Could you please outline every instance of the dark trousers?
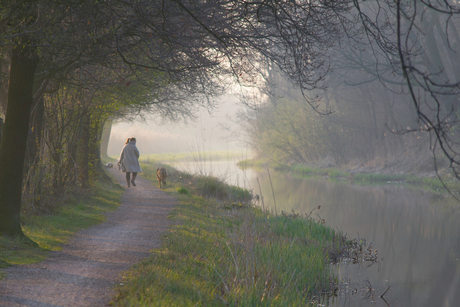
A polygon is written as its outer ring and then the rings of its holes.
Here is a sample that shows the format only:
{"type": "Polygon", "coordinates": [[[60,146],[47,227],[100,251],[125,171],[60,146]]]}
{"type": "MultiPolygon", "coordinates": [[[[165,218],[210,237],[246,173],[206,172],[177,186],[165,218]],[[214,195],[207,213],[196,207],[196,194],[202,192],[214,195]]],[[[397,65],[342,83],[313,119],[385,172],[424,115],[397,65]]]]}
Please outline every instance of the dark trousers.
{"type": "MultiPolygon", "coordinates": [[[[126,172],[126,178],[128,185],[130,184],[131,174],[131,172],[126,172]]],[[[137,176],[137,172],[132,172],[132,181],[136,181],[135,180],[137,176]]]]}

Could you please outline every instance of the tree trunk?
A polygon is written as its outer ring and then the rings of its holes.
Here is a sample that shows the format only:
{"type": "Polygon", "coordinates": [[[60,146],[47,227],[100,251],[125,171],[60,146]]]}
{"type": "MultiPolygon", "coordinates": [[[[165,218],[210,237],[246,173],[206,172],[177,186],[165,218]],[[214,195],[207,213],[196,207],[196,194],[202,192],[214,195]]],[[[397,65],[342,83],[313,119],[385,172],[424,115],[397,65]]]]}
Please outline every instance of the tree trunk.
{"type": "MultiPolygon", "coordinates": [[[[5,89],[4,85],[0,82],[0,117],[1,119],[2,115],[6,114],[7,104],[7,92],[5,89]]],[[[0,73],[6,72],[7,70],[8,64],[6,59],[4,58],[0,58],[0,73]]]]}
{"type": "Polygon", "coordinates": [[[89,161],[90,147],[89,149],[90,143],[90,122],[91,116],[88,111],[87,114],[83,115],[82,133],[80,141],[80,161],[79,165],[80,169],[79,174],[79,181],[82,187],[85,188],[89,187],[89,165],[90,159],[89,161]]]}
{"type": "Polygon", "coordinates": [[[0,148],[0,233],[12,236],[24,236],[20,223],[20,214],[22,193],[23,171],[29,127],[29,123],[30,111],[33,100],[33,88],[35,71],[38,63],[38,58],[34,47],[23,46],[20,45],[13,47],[11,61],[9,80],[8,99],[8,105],[0,148]]]}
{"type": "MultiPolygon", "coordinates": [[[[101,155],[101,146],[100,148],[102,134],[103,130],[103,125],[100,120],[96,120],[98,121],[94,124],[94,128],[91,129],[90,142],[90,163],[93,166],[92,171],[95,174],[99,173],[100,170],[102,170],[101,155]]],[[[90,178],[91,180],[94,178],[90,178]]]]}
{"type": "Polygon", "coordinates": [[[1,143],[2,138],[4,123],[3,118],[0,117],[0,145],[1,143]]]}
{"type": "Polygon", "coordinates": [[[102,133],[100,146],[101,148],[101,158],[103,159],[107,159],[108,157],[108,146],[111,132],[112,124],[112,120],[108,119],[104,124],[102,133]]]}
{"type": "Polygon", "coordinates": [[[35,160],[37,153],[40,150],[40,146],[42,141],[42,132],[44,116],[44,99],[42,96],[35,106],[31,111],[30,123],[31,129],[28,138],[28,147],[27,145],[28,153],[28,157],[27,157],[29,165],[35,164],[35,160]]]}

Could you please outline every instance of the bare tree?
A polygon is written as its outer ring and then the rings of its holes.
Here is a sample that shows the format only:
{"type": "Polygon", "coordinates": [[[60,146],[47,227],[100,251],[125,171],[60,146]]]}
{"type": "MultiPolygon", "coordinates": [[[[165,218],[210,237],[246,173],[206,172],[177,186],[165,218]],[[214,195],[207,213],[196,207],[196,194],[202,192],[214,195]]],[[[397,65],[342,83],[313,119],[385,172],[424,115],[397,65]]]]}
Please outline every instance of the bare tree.
{"type": "MultiPolygon", "coordinates": [[[[460,24],[459,20],[460,12],[460,5],[458,1],[443,1],[417,0],[395,1],[377,0],[364,2],[353,1],[364,30],[362,39],[367,39],[367,43],[375,53],[383,56],[385,63],[391,65],[390,73],[404,80],[406,93],[410,96],[415,117],[419,122],[402,133],[420,131],[427,132],[432,138],[431,148],[435,157],[440,152],[448,161],[448,165],[459,180],[460,162],[460,147],[458,129],[458,119],[460,91],[460,65],[458,60],[460,51],[460,24]]],[[[382,82],[387,82],[388,75],[379,73],[382,82]]]]}

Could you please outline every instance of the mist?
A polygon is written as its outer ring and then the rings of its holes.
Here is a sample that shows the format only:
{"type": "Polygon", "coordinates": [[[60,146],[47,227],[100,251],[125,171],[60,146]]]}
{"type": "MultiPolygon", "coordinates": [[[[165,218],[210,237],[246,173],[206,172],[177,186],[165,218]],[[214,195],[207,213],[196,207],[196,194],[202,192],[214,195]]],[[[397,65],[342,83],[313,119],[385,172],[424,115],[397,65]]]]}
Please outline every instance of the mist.
{"type": "Polygon", "coordinates": [[[150,119],[116,123],[112,127],[108,148],[108,152],[109,156],[118,156],[128,137],[135,137],[137,140],[137,146],[142,154],[169,153],[204,151],[223,151],[248,150],[245,139],[237,120],[237,112],[244,110],[245,106],[234,96],[228,95],[220,99],[217,107],[213,110],[209,110],[205,108],[200,108],[196,115],[197,119],[177,122],[165,122],[161,119],[156,119],[154,114],[147,115],[150,119]]]}

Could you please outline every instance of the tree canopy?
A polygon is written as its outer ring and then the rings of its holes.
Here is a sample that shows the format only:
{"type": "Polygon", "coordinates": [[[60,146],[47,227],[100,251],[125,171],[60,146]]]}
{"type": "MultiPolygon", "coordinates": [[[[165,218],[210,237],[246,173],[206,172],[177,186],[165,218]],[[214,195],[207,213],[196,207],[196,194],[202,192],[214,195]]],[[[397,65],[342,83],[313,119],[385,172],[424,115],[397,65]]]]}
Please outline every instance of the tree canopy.
{"type": "MultiPolygon", "coordinates": [[[[62,125],[75,110],[79,110],[78,121],[71,120],[81,143],[77,146],[83,149],[81,167],[88,171],[89,143],[95,141],[90,133],[98,134],[106,112],[121,108],[152,107],[166,115],[188,114],[190,98],[206,103],[221,91],[231,79],[243,85],[254,84],[256,79],[267,74],[259,64],[260,59],[268,58],[300,88],[310,90],[319,86],[328,70],[327,50],[336,44],[347,25],[346,13],[351,9],[347,1],[267,1],[257,2],[232,0],[202,1],[161,0],[155,1],[123,0],[89,1],[70,0],[56,1],[49,0],[21,1],[1,1],[0,8],[0,47],[2,51],[1,72],[8,70],[8,76],[2,74],[0,96],[5,122],[0,152],[0,232],[15,235],[21,235],[20,220],[21,193],[29,132],[29,116],[40,122],[40,111],[49,108],[48,116],[55,117],[62,125]],[[116,96],[117,102],[102,98],[116,96]]],[[[54,152],[50,152],[55,164],[60,164],[60,148],[54,152]]],[[[67,148],[70,158],[76,150],[75,144],[67,148]]]]}
{"type": "Polygon", "coordinates": [[[327,156],[333,157],[338,166],[352,161],[362,164],[378,161],[383,165],[393,166],[398,165],[399,170],[434,169],[441,167],[449,169],[459,179],[459,127],[458,123],[460,78],[458,56],[460,52],[459,19],[460,7],[457,1],[436,1],[414,0],[398,1],[376,0],[372,1],[352,1],[348,17],[351,22],[344,32],[346,36],[337,44],[328,50],[330,70],[324,81],[326,91],[310,91],[310,96],[317,97],[334,113],[329,117],[318,118],[309,110],[304,108],[296,89],[289,86],[283,76],[266,64],[267,70],[272,72],[268,80],[267,103],[262,105],[260,114],[251,114],[248,119],[251,141],[260,152],[292,163],[318,160],[327,156]],[[275,143],[284,145],[279,148],[271,145],[275,143]],[[278,84],[277,90],[272,84],[278,84]]]}
{"type": "MultiPolygon", "coordinates": [[[[460,77],[457,62],[460,43],[458,14],[460,9],[456,1],[405,0],[397,1],[316,0],[312,1],[273,0],[253,1],[227,0],[108,0],[92,1],[70,0],[0,1],[0,105],[5,117],[0,152],[0,232],[21,236],[20,213],[23,185],[43,187],[43,172],[54,173],[50,185],[55,190],[70,183],[86,186],[91,180],[91,171],[97,163],[97,149],[104,123],[109,117],[124,116],[146,110],[171,118],[190,116],[195,105],[212,106],[213,98],[222,93],[230,83],[236,82],[243,86],[257,86],[264,80],[271,98],[274,122],[281,124],[274,129],[266,121],[254,126],[267,128],[269,141],[288,132],[291,138],[282,139],[276,146],[291,147],[288,157],[303,162],[329,150],[340,160],[355,154],[338,145],[344,140],[359,140],[363,137],[384,140],[387,132],[379,127],[386,124],[392,132],[426,132],[433,137],[432,152],[444,154],[458,178],[459,155],[457,119],[460,77]],[[339,120],[332,118],[322,123],[313,119],[308,107],[275,97],[284,79],[300,92],[295,99],[305,101],[319,114],[329,114],[336,107],[347,104],[340,113],[350,118],[339,120]],[[414,117],[408,128],[397,121],[397,113],[414,117]],[[380,94],[389,99],[380,104],[375,97],[380,94]],[[359,129],[354,118],[360,116],[363,124],[359,129]],[[315,129],[304,130],[303,124],[313,124],[315,129]],[[394,98],[401,93],[410,98],[394,98]],[[314,136],[324,142],[313,143],[314,136]],[[344,85],[355,85],[354,90],[344,85]],[[57,166],[53,172],[49,165],[57,166]],[[300,142],[300,147],[290,145],[300,142]]],[[[367,148],[364,156],[372,156],[381,149],[376,145],[367,148]]],[[[38,200],[33,191],[31,199],[38,200]]]]}

